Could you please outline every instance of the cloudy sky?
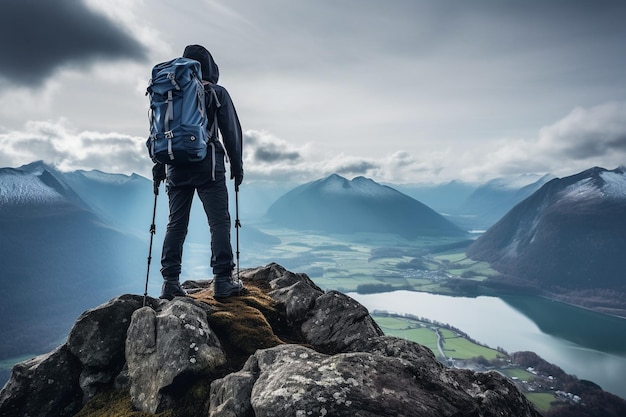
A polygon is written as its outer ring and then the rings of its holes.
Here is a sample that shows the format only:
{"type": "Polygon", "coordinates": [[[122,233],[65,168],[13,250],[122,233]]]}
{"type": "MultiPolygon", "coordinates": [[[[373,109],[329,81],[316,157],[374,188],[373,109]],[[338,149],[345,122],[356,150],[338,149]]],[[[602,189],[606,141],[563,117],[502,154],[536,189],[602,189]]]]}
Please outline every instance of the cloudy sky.
{"type": "Polygon", "coordinates": [[[271,180],[297,182],[316,179],[335,172],[350,178],[361,174],[382,182],[406,183],[485,180],[528,172],[568,175],[598,164],[610,169],[626,163],[626,4],[620,0],[338,0],[54,0],[3,0],[0,27],[0,167],[17,166],[41,159],[64,170],[89,169],[148,175],[151,166],[144,144],[148,129],[146,87],[152,65],[179,56],[186,44],[199,43],[210,49],[220,67],[220,83],[230,91],[245,132],[245,181],[271,180]]]}

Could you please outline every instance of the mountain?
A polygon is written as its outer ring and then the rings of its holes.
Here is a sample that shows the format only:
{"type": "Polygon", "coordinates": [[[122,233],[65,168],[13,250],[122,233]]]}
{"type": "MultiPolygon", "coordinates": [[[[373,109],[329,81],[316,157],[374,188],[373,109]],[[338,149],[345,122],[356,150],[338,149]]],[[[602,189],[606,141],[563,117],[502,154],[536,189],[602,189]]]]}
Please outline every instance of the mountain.
{"type": "MultiPolygon", "coordinates": [[[[78,170],[78,171],[63,173],[63,178],[99,218],[107,224],[120,230],[143,237],[148,233],[151,219],[153,200],[153,193],[150,181],[136,174],[128,175],[107,173],[96,170],[88,171],[78,170]]],[[[167,217],[163,216],[164,223],[167,217]]]]}
{"type": "MultiPolygon", "coordinates": [[[[136,174],[128,175],[107,173],[96,170],[88,171],[79,170],[62,174],[63,178],[100,218],[113,227],[136,235],[147,242],[149,238],[149,229],[154,203],[152,181],[136,174]]],[[[264,233],[254,227],[247,224],[248,214],[251,210],[250,207],[260,204],[257,193],[271,194],[265,186],[262,191],[244,189],[241,193],[243,202],[241,209],[244,227],[240,230],[242,243],[249,248],[280,243],[279,239],[264,233]]],[[[192,209],[186,243],[191,244],[209,244],[210,238],[205,212],[199,199],[195,197],[192,209]]],[[[155,239],[157,246],[155,259],[160,256],[160,244],[163,240],[168,218],[168,203],[164,185],[161,185],[158,198],[155,224],[157,225],[155,239]]],[[[229,190],[231,212],[234,216],[234,192],[229,190]]],[[[234,218],[232,232],[234,237],[234,218]]]]}
{"type": "Polygon", "coordinates": [[[616,290],[626,294],[626,282],[623,277],[626,266],[626,179],[624,166],[611,171],[603,168],[595,167],[572,176],[553,179],[516,206],[468,248],[467,255],[474,259],[488,261],[500,272],[547,289],[559,287],[579,291],[594,289],[616,290]]]}
{"type": "Polygon", "coordinates": [[[0,359],[27,353],[39,353],[57,344],[70,327],[75,316],[88,307],[105,301],[116,294],[142,288],[147,250],[146,243],[133,236],[111,228],[99,218],[64,179],[61,173],[39,161],[19,168],[0,168],[0,262],[2,269],[0,276],[0,292],[3,296],[0,311],[3,318],[0,322],[0,332],[5,340],[0,349],[0,359]]]}
{"type": "MultiPolygon", "coordinates": [[[[365,307],[343,293],[332,291],[324,293],[304,274],[293,273],[276,264],[270,265],[242,271],[241,276],[250,292],[244,296],[217,302],[206,282],[191,283],[192,296],[168,302],[148,297],[145,307],[140,296],[125,294],[82,314],[72,328],[66,341],[51,352],[16,365],[9,381],[0,392],[0,415],[8,417],[134,415],[205,416],[370,416],[391,417],[415,415],[426,416],[491,416],[541,417],[539,413],[511,380],[496,371],[482,372],[444,367],[429,349],[415,342],[384,335],[365,307]]],[[[615,398],[613,404],[616,413],[625,408],[624,401],[615,398]]]]}
{"type": "Polygon", "coordinates": [[[455,221],[460,224],[468,223],[472,228],[481,229],[489,228],[502,218],[510,209],[542,187],[545,183],[554,178],[551,174],[547,174],[538,178],[534,175],[527,174],[512,178],[497,178],[489,181],[477,187],[457,209],[453,211],[455,221]]]}
{"type": "MultiPolygon", "coordinates": [[[[113,174],[97,171],[60,172],[40,160],[20,168],[0,168],[0,286],[4,299],[0,306],[0,333],[5,335],[5,342],[0,345],[0,360],[26,354],[39,354],[57,343],[70,327],[75,317],[89,306],[103,302],[120,293],[143,290],[145,284],[150,227],[154,200],[152,181],[138,175],[113,174]],[[37,309],[27,307],[26,300],[36,301],[37,309]]],[[[188,243],[195,246],[187,252],[183,279],[187,279],[188,270],[195,264],[203,278],[209,278],[208,246],[210,238],[206,217],[200,202],[196,201],[193,206],[188,243]]],[[[159,262],[162,242],[167,222],[167,197],[161,185],[161,194],[158,199],[150,285],[159,288],[159,262]]],[[[268,235],[247,224],[244,217],[241,232],[241,249],[244,255],[254,248],[280,243],[279,239],[268,235]]],[[[6,380],[4,369],[0,369],[0,384],[6,380]]]]}
{"type": "Polygon", "coordinates": [[[404,184],[400,185],[386,184],[410,196],[432,208],[439,213],[445,214],[456,213],[462,205],[479,186],[476,185],[454,180],[444,184],[434,185],[424,184],[425,185],[412,184],[404,184]]]}
{"type": "Polygon", "coordinates": [[[448,183],[437,185],[419,185],[415,184],[389,185],[427,205],[454,223],[466,230],[484,230],[495,224],[505,214],[518,203],[540,188],[545,183],[554,177],[549,174],[542,176],[531,174],[526,174],[513,177],[496,178],[482,184],[473,184],[455,180],[448,183]]]}
{"type": "Polygon", "coordinates": [[[423,235],[432,236],[464,236],[464,231],[422,203],[390,187],[381,185],[365,177],[357,177],[350,181],[336,174],[326,178],[299,186],[279,198],[267,211],[267,216],[274,224],[300,230],[314,230],[341,234],[365,232],[392,233],[410,239],[423,235]]]}

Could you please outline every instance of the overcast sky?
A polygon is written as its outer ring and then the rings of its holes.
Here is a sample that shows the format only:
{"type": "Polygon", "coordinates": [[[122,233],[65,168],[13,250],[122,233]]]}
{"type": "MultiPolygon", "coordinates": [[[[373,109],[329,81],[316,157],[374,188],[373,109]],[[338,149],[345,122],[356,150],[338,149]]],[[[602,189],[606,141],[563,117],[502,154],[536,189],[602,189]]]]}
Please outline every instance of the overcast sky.
{"type": "Polygon", "coordinates": [[[220,83],[230,91],[245,132],[245,161],[246,183],[260,179],[299,182],[317,179],[336,172],[349,178],[362,174],[377,181],[398,183],[441,182],[457,179],[470,182],[530,172],[569,175],[596,165],[611,169],[626,163],[626,1],[598,0],[454,0],[185,0],[3,0],[0,32],[0,167],[17,166],[41,159],[64,170],[91,169],[148,176],[151,165],[144,143],[148,131],[146,87],[152,65],[181,55],[185,45],[199,42],[211,51],[220,68],[220,83]]]}

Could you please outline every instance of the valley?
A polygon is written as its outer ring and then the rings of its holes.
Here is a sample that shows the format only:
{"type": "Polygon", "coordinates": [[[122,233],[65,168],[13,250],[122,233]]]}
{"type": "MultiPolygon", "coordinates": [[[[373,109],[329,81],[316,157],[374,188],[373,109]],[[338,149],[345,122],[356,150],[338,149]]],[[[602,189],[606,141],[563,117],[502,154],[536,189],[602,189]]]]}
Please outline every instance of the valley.
{"type": "Polygon", "coordinates": [[[264,249],[256,254],[255,249],[246,247],[246,242],[242,242],[242,261],[244,265],[256,265],[265,264],[269,260],[280,264],[291,270],[306,273],[322,288],[346,292],[357,291],[362,293],[379,292],[402,289],[447,294],[454,294],[459,292],[445,284],[451,278],[462,277],[475,283],[499,274],[484,262],[475,262],[465,257],[462,250],[471,241],[461,241],[457,238],[441,237],[428,237],[412,240],[404,239],[396,235],[375,233],[333,234],[307,233],[261,224],[252,225],[270,235],[278,237],[282,243],[264,249]]]}
{"type": "MultiPolygon", "coordinates": [[[[242,241],[241,256],[241,268],[276,262],[293,271],[306,272],[322,289],[342,291],[355,298],[369,309],[400,314],[413,314],[425,319],[448,323],[479,341],[478,347],[485,343],[496,348],[478,355],[471,349],[464,353],[464,357],[484,356],[490,359],[499,351],[535,351],[543,358],[563,368],[566,372],[595,382],[611,393],[626,397],[620,372],[626,371],[626,339],[620,335],[626,333],[626,320],[558,302],[531,294],[512,294],[511,289],[502,290],[484,284],[499,274],[486,263],[470,260],[463,251],[469,242],[444,237],[407,240],[394,235],[380,234],[359,234],[343,235],[293,231],[259,223],[252,226],[280,239],[280,244],[263,248],[250,248],[242,241]],[[437,304],[439,308],[433,308],[429,304],[437,304]]],[[[434,332],[424,331],[419,343],[432,346],[434,332]]],[[[542,398],[537,392],[531,392],[535,398],[542,398]]]]}
{"type": "MultiPolygon", "coordinates": [[[[251,215],[249,203],[243,198],[240,235],[240,268],[278,263],[291,271],[305,273],[324,290],[337,290],[348,294],[376,313],[376,318],[389,334],[405,333],[433,350],[445,363],[470,367],[504,365],[497,369],[513,378],[530,377],[523,368],[512,368],[507,364],[487,364],[483,361],[500,361],[505,352],[531,351],[578,377],[595,382],[608,391],[626,398],[622,377],[626,372],[626,320],[615,317],[626,311],[626,302],[611,285],[597,292],[592,286],[578,290],[553,286],[560,282],[567,286],[567,275],[557,271],[550,278],[550,292],[536,282],[516,279],[498,272],[487,255],[494,256],[507,235],[520,236],[532,222],[532,210],[522,210],[532,197],[510,210],[523,220],[514,217],[492,229],[492,241],[483,243],[479,258],[466,255],[486,233],[466,233],[447,222],[461,217],[441,215],[391,189],[362,178],[349,181],[337,175],[297,189],[273,208],[274,218],[260,216],[263,204],[256,204],[256,215],[251,215]],[[407,223],[407,212],[389,210],[396,205],[419,212],[425,221],[417,228],[407,223]],[[408,322],[407,315],[418,316],[423,323],[408,322]],[[317,221],[302,224],[303,218],[317,221]],[[446,324],[424,326],[436,321],[446,324]],[[480,342],[469,339],[463,331],[480,342]]],[[[117,259],[110,266],[125,267],[106,274],[119,279],[125,285],[107,289],[115,294],[143,292],[148,219],[152,200],[150,181],[138,176],[125,177],[96,172],[61,174],[41,163],[21,168],[31,188],[54,185],[53,199],[77,206],[124,236],[138,242],[131,251],[90,258],[96,260],[117,259]]],[[[210,253],[208,234],[201,206],[198,202],[194,204],[181,281],[211,279],[207,266],[210,253]]],[[[151,256],[158,260],[167,216],[165,202],[162,198],[158,204],[156,246],[151,256]]],[[[24,359],[24,352],[36,352],[22,348],[5,355],[0,363],[0,380],[5,380],[13,363],[24,359]]],[[[526,391],[538,406],[545,410],[553,391],[526,391]]],[[[161,281],[156,263],[151,271],[148,293],[156,297],[160,291],[161,281]]],[[[49,316],[52,322],[68,327],[79,313],[64,318],[58,314],[49,316]]],[[[547,216],[546,230],[554,230],[556,211],[547,216]]],[[[38,334],[35,327],[21,326],[25,334],[38,334]]],[[[591,170],[601,178],[616,179],[603,171],[591,170]]],[[[462,224],[466,230],[477,229],[482,223],[462,224]]],[[[101,298],[107,294],[100,289],[92,293],[101,298]]],[[[41,207],[39,200],[33,200],[28,207],[41,207]]],[[[511,205],[511,193],[500,194],[511,205]]],[[[56,341],[62,332],[56,331],[49,336],[56,341]]],[[[19,339],[13,338],[6,348],[16,344],[19,339]]],[[[26,193],[25,197],[39,196],[40,193],[26,193]]],[[[28,233],[22,233],[24,241],[29,242],[28,233]]],[[[536,266],[529,259],[525,265],[536,266]]]]}

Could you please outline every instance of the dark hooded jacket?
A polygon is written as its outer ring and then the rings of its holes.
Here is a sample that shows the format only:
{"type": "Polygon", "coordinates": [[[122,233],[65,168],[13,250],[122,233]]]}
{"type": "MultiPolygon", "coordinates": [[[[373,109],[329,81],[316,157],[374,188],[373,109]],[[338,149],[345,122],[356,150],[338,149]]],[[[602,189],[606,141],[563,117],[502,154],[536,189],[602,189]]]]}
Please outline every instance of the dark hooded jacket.
{"type": "Polygon", "coordinates": [[[224,147],[216,143],[215,152],[211,148],[203,161],[183,166],[167,165],[167,186],[199,186],[212,178],[214,172],[225,172],[224,153],[224,148],[230,161],[231,178],[243,175],[242,148],[242,131],[236,111],[230,96],[225,88],[217,84],[219,77],[219,69],[209,51],[201,45],[190,45],[185,48],[183,56],[201,62],[202,80],[209,83],[206,88],[208,98],[210,93],[209,87],[214,90],[220,105],[216,110],[212,105],[208,110],[208,119],[210,123],[216,118],[224,147]],[[212,161],[215,154],[215,162],[212,161]]]}

